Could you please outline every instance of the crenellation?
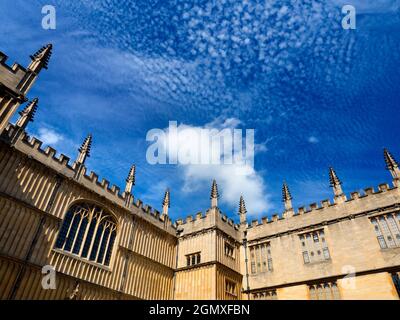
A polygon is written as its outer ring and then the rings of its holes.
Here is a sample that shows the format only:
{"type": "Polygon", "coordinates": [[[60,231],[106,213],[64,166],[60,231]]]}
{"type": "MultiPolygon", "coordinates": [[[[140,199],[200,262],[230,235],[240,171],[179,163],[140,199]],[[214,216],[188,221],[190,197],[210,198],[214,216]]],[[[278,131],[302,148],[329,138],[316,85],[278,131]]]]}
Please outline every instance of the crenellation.
{"type": "Polygon", "coordinates": [[[137,208],[142,209],[143,205],[143,202],[139,199],[137,199],[136,202],[136,204],[135,204],[137,208]]]}
{"type": "Polygon", "coordinates": [[[88,177],[85,173],[83,176],[93,183],[99,184],[98,183],[98,178],[99,178],[98,174],[93,171],[91,171],[88,177]]]}
{"type": "Polygon", "coordinates": [[[122,198],[124,198],[120,193],[120,187],[115,185],[112,185],[110,191],[113,194],[122,198]]]}
{"type": "Polygon", "coordinates": [[[321,209],[324,208],[328,208],[331,204],[329,199],[324,199],[326,200],[322,200],[321,203],[321,209]]]}
{"type": "Polygon", "coordinates": [[[57,159],[56,159],[60,164],[65,166],[69,166],[69,164],[70,158],[67,156],[63,154],[60,154],[59,158],[57,159]]]}
{"type": "Polygon", "coordinates": [[[153,212],[155,218],[160,219],[161,214],[160,213],[157,209],[154,209],[153,212]]]}
{"type": "Polygon", "coordinates": [[[356,200],[360,198],[361,196],[359,192],[357,191],[353,192],[350,193],[350,199],[348,200],[356,200]]]}
{"type": "Polygon", "coordinates": [[[45,154],[50,157],[54,159],[57,151],[53,148],[49,146],[48,145],[44,151],[45,154]]]}
{"type": "Polygon", "coordinates": [[[311,204],[310,205],[310,211],[317,210],[318,208],[318,204],[317,203],[313,203],[311,204]]]}
{"type": "Polygon", "coordinates": [[[21,91],[17,88],[21,81],[27,73],[28,71],[26,68],[17,63],[13,63],[10,67],[7,63],[8,57],[2,52],[0,52],[0,75],[4,84],[10,89],[14,91],[18,95],[22,96],[21,102],[26,100],[21,91]]]}
{"type": "Polygon", "coordinates": [[[42,151],[43,154],[45,152],[42,150],[41,149],[43,142],[35,137],[33,137],[29,140],[30,144],[34,150],[42,151]]]}
{"type": "Polygon", "coordinates": [[[20,70],[24,72],[28,71],[27,70],[25,67],[15,62],[10,65],[8,63],[8,56],[4,53],[0,51],[0,66],[5,68],[9,70],[9,71],[13,71],[14,73],[18,70],[20,70]]]}
{"type": "Polygon", "coordinates": [[[110,183],[107,179],[103,178],[100,184],[100,185],[104,190],[108,190],[109,188],[110,183]]]}
{"type": "Polygon", "coordinates": [[[186,218],[185,222],[187,223],[191,223],[193,220],[193,216],[192,215],[188,215],[186,218]]]}
{"type": "Polygon", "coordinates": [[[198,212],[197,214],[196,212],[195,219],[195,220],[199,220],[205,217],[202,212],[198,212]]]}
{"type": "Polygon", "coordinates": [[[269,217],[265,216],[261,218],[262,224],[262,225],[266,225],[269,221],[268,222],[268,218],[269,217]]]}
{"type": "Polygon", "coordinates": [[[378,188],[379,192],[385,192],[389,190],[390,188],[388,184],[386,183],[381,183],[383,184],[379,184],[378,188]]]}
{"type": "Polygon", "coordinates": [[[372,195],[375,193],[374,190],[374,188],[373,187],[369,187],[365,189],[364,188],[365,196],[372,195]]]}
{"type": "Polygon", "coordinates": [[[305,214],[305,207],[303,206],[304,207],[299,207],[298,210],[298,215],[301,215],[305,214]]]}
{"type": "Polygon", "coordinates": [[[143,210],[146,214],[150,214],[152,210],[152,207],[150,205],[146,204],[145,203],[143,210]]]}

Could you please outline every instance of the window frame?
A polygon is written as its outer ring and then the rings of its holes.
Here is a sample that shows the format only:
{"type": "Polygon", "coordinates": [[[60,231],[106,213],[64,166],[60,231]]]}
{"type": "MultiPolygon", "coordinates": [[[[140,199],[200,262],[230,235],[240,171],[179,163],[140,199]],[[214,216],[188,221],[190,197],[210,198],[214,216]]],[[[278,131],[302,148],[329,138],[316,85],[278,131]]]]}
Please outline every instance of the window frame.
{"type": "Polygon", "coordinates": [[[370,222],[373,228],[379,246],[381,250],[386,250],[400,248],[400,211],[393,211],[391,212],[383,213],[379,214],[369,217],[370,222]]]}
{"type": "Polygon", "coordinates": [[[116,250],[114,249],[118,246],[119,224],[118,219],[114,213],[106,206],[101,203],[84,199],[80,199],[69,204],[63,216],[56,236],[52,245],[52,251],[77,259],[85,263],[91,264],[105,269],[111,271],[116,250]],[[94,248],[93,245],[96,239],[99,225],[103,227],[100,237],[98,246],[96,250],[94,259],[90,259],[94,248]],[[108,238],[103,247],[103,237],[106,230],[109,230],[108,238]],[[71,233],[75,219],[80,216],[79,220],[73,233],[71,233]],[[90,234],[92,222],[96,225],[90,234]],[[71,239],[71,245],[65,248],[67,243],[71,239]],[[84,219],[88,221],[83,225],[84,219]],[[87,210],[82,214],[80,211],[87,210]],[[99,254],[103,249],[103,254],[99,254]],[[98,261],[101,256],[100,263],[98,261]]]}
{"type": "Polygon", "coordinates": [[[324,228],[312,230],[298,234],[300,244],[300,248],[303,262],[304,265],[309,265],[309,264],[329,262],[332,258],[330,253],[328,244],[326,240],[326,234],[324,228]]]}

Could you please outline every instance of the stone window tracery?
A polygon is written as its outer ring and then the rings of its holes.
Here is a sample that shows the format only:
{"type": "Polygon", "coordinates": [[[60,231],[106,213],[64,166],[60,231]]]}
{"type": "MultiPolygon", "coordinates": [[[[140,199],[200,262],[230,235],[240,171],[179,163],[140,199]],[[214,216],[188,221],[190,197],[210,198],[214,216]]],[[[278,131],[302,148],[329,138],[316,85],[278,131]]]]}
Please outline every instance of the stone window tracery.
{"type": "Polygon", "coordinates": [[[328,260],[330,259],[330,255],[327,243],[325,238],[325,234],[323,230],[315,231],[299,235],[299,238],[301,242],[303,260],[305,264],[321,261],[328,260]]]}
{"type": "Polygon", "coordinates": [[[254,274],[261,272],[273,271],[272,257],[271,252],[271,246],[269,242],[267,243],[260,244],[258,245],[254,245],[250,246],[250,255],[251,273],[254,274]]]}
{"type": "Polygon", "coordinates": [[[78,203],[71,206],[68,210],[66,214],[55,245],[55,248],[77,255],[90,261],[108,266],[110,263],[113,248],[116,237],[116,233],[117,225],[114,217],[104,209],[96,205],[85,203],[78,203]]]}
{"type": "Polygon", "coordinates": [[[371,218],[371,222],[374,227],[375,232],[377,236],[378,243],[382,249],[400,247],[400,213],[392,214],[391,213],[371,218]]]}

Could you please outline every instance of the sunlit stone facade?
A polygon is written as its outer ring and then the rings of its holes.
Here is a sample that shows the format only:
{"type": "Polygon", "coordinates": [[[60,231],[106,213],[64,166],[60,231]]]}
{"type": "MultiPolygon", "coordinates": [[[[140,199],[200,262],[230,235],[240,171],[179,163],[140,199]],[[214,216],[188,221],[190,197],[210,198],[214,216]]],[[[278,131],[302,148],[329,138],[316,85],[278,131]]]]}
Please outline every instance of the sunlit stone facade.
{"type": "Polygon", "coordinates": [[[32,99],[24,108],[19,107],[28,101],[27,95],[42,69],[47,69],[53,46],[47,45],[34,54],[28,67],[6,65],[6,55],[0,54],[0,299],[247,299],[264,300],[287,299],[399,299],[400,249],[400,213],[399,168],[393,156],[385,149],[384,155],[387,168],[393,177],[392,185],[385,184],[346,196],[342,190],[340,181],[334,170],[330,168],[330,180],[334,195],[333,202],[326,200],[294,211],[291,202],[292,198],[287,185],[282,186],[284,209],[283,214],[248,223],[244,198],[239,199],[238,224],[222,213],[218,206],[218,189],[216,181],[212,183],[210,208],[205,212],[172,222],[169,217],[170,194],[167,189],[160,212],[134,198],[135,167],[127,168],[128,175],[124,192],[104,179],[100,181],[94,172],[87,173],[84,160],[90,155],[92,138],[88,136],[83,143],[74,162],[64,155],[56,156],[56,151],[50,147],[43,149],[40,141],[27,135],[26,127],[33,118],[40,101],[32,99]],[[43,266],[53,266],[56,272],[56,286],[46,289],[43,285],[43,266]],[[18,109],[22,110],[16,124],[9,123],[18,109]]]}

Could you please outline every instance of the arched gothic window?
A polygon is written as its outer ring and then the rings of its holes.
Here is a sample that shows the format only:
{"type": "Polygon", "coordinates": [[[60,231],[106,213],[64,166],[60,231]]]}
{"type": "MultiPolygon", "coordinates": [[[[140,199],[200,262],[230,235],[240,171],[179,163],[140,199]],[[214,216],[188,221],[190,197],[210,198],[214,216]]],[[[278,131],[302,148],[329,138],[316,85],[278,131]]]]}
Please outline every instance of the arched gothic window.
{"type": "Polygon", "coordinates": [[[75,254],[88,260],[108,266],[110,262],[112,251],[116,236],[116,223],[114,217],[104,209],[95,205],[84,203],[77,203],[70,207],[66,214],[55,245],[56,248],[75,254]]]}

